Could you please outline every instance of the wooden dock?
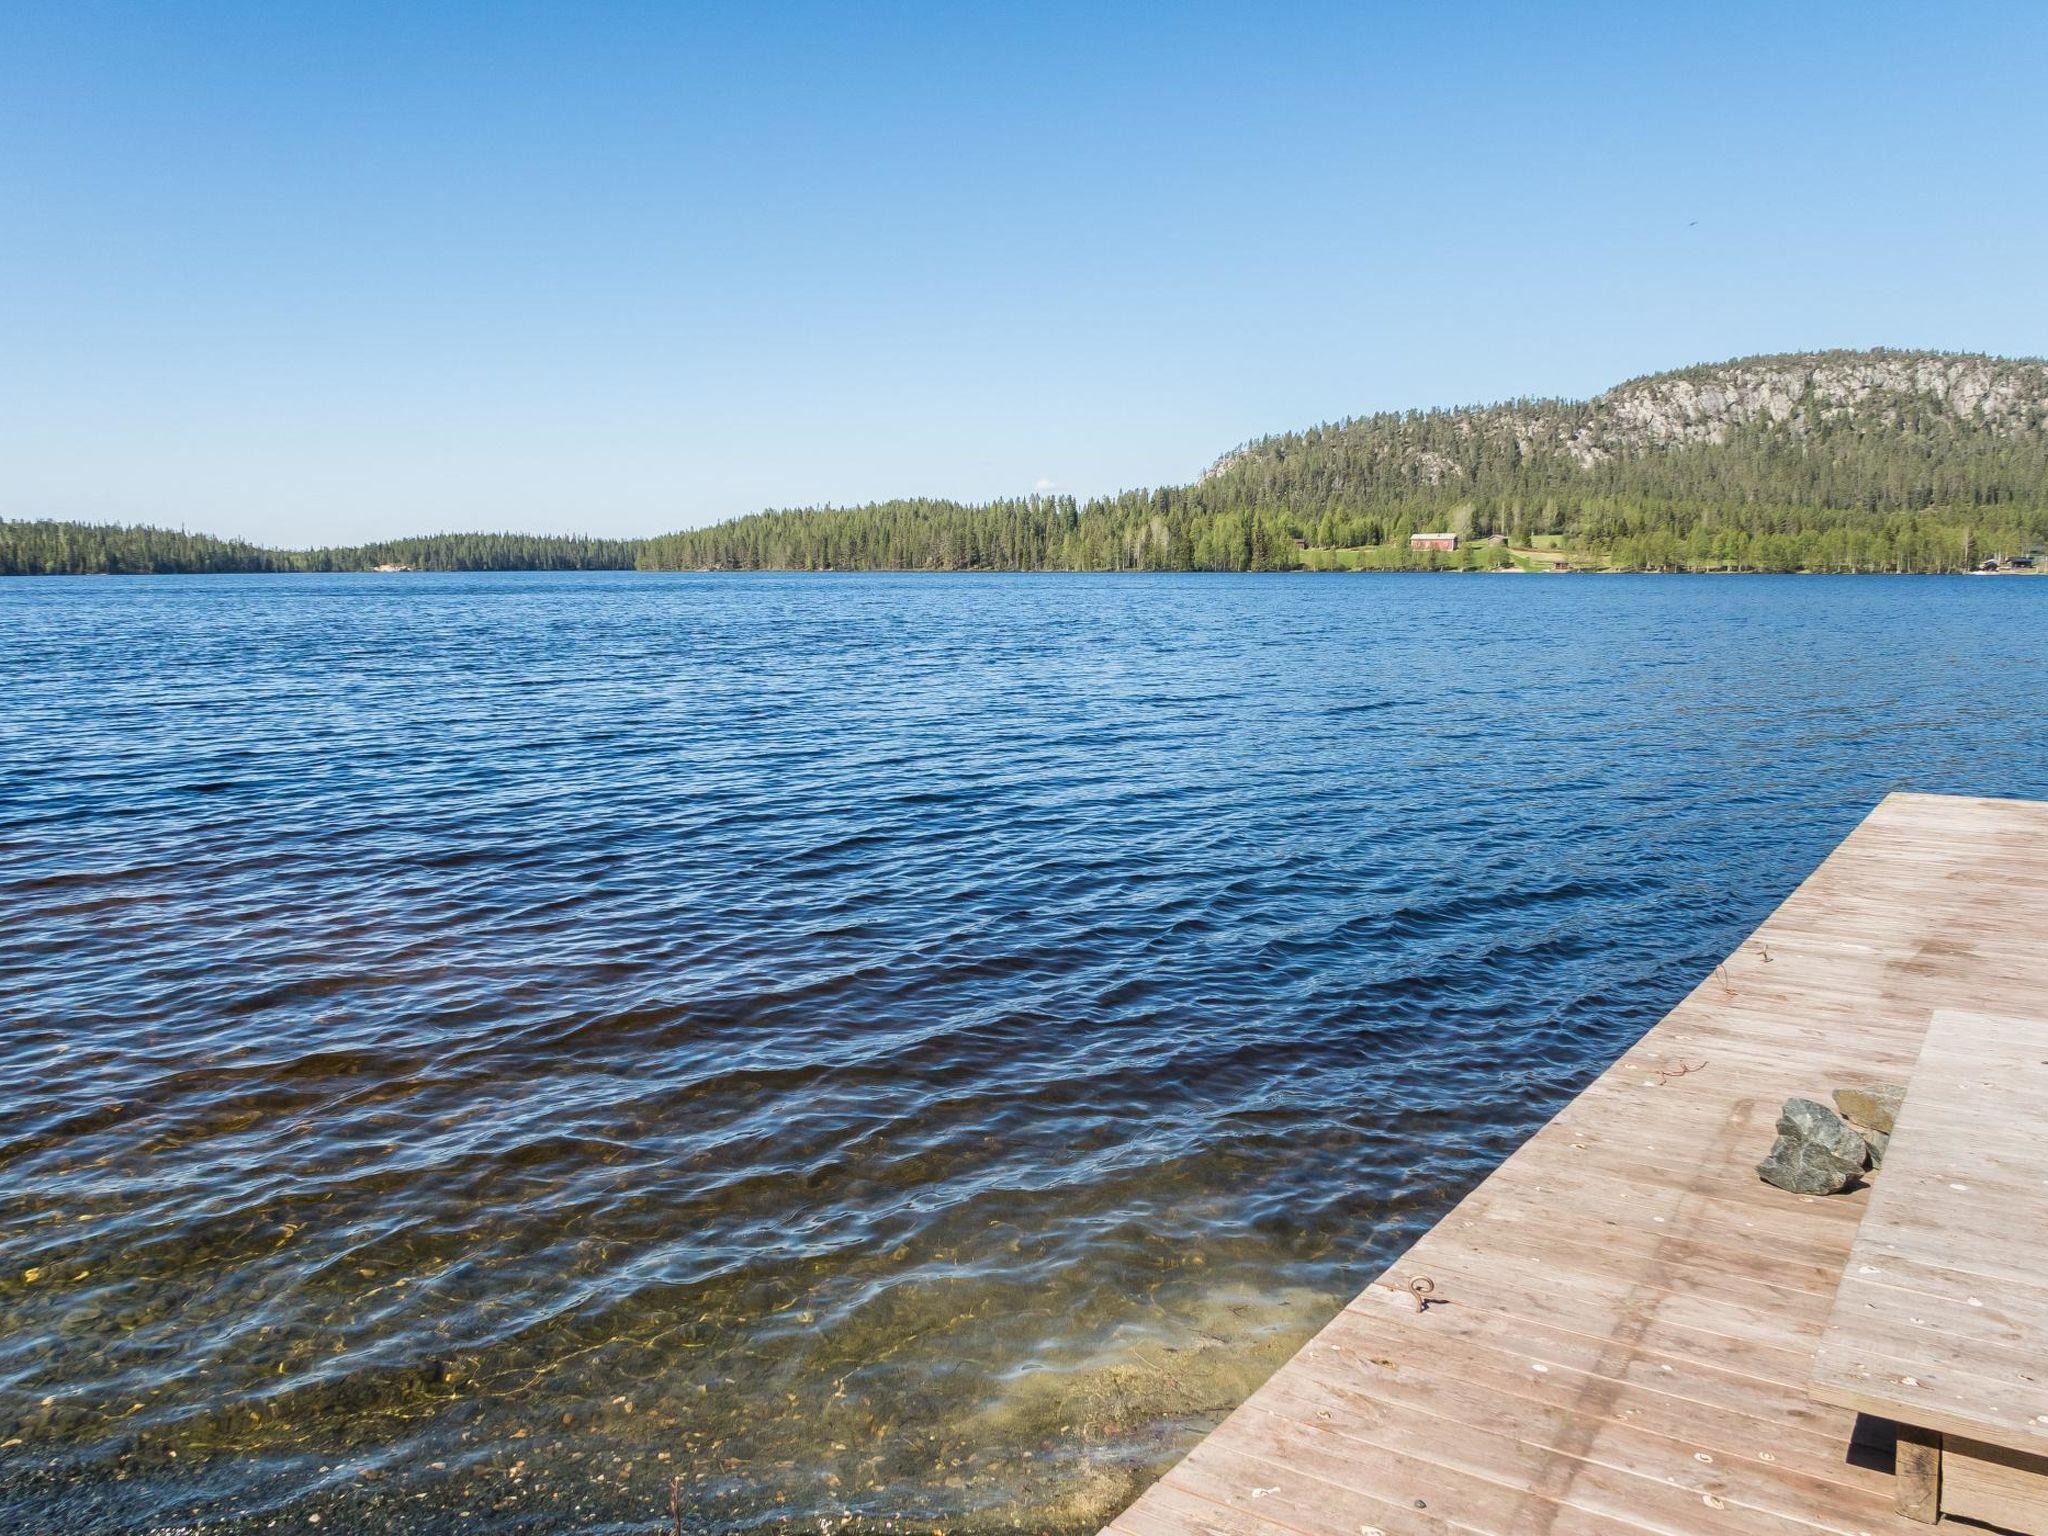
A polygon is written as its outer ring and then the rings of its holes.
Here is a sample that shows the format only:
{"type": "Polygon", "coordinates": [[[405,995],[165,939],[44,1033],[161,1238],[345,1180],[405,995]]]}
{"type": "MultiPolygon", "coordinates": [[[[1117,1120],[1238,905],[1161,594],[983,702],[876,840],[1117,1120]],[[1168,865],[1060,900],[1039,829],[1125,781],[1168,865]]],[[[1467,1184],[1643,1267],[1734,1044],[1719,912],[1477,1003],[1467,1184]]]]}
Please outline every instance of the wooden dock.
{"type": "MultiPolygon", "coordinates": [[[[1107,1530],[1117,1536],[1402,1536],[1449,1532],[1621,1536],[1652,1532],[1924,1536],[1927,1527],[1895,1514],[1889,1447],[1851,1443],[1856,1414],[1809,1397],[1815,1354],[1869,1191],[1805,1198],[1766,1187],[1755,1176],[1783,1099],[1870,1081],[1906,1081],[1937,1008],[2048,1020],[2048,804],[1893,794],[1691,995],[1468,1196],[1107,1530]],[[1409,1286],[1434,1286],[1419,1312],[1409,1286]]],[[[2048,1316],[2048,1276],[2032,1285],[2007,1277],[2026,1313],[2048,1316]]]]}

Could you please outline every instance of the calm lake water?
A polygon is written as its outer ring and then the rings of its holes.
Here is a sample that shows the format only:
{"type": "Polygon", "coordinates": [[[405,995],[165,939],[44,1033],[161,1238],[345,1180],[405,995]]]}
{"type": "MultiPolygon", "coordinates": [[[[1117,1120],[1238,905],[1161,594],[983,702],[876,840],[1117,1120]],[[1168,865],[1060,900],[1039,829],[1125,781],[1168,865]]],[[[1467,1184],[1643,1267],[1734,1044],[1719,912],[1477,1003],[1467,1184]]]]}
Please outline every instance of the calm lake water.
{"type": "Polygon", "coordinates": [[[687,1529],[1088,1530],[1226,1409],[1550,1112],[1680,997],[1890,788],[2048,796],[2048,580],[553,576],[17,580],[0,589],[0,1528],[25,1532],[324,1531],[651,1532],[680,1476],[687,1529]]]}

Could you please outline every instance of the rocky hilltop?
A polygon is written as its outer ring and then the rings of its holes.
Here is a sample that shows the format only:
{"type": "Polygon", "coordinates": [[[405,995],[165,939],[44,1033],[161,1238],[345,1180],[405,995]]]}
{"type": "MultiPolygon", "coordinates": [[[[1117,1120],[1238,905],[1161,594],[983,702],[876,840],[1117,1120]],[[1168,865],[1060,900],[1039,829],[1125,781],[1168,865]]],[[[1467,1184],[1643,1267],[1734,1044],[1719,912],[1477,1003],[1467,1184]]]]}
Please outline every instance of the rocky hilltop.
{"type": "Polygon", "coordinates": [[[1584,464],[1615,453],[1686,443],[1724,444],[1734,429],[1763,423],[1800,435],[1821,422],[1849,422],[1874,430],[1899,430],[1926,413],[1942,414],[1968,430],[1998,435],[2041,434],[2048,416],[2048,364],[1969,355],[1841,352],[1751,359],[1645,377],[1617,387],[1587,403],[1587,420],[1564,440],[1563,448],[1584,464]]]}
{"type": "Polygon", "coordinates": [[[1851,433],[1899,437],[2048,438],[2048,363],[1971,354],[1877,350],[1758,356],[1634,378],[1587,401],[1540,399],[1444,410],[1383,413],[1250,442],[1219,458],[1203,480],[1283,461],[1307,448],[1339,447],[1361,457],[1365,466],[1431,487],[1473,478],[1504,453],[1513,468],[1530,459],[1552,459],[1584,469],[1671,449],[1724,447],[1744,436],[1796,440],[1851,433]]]}

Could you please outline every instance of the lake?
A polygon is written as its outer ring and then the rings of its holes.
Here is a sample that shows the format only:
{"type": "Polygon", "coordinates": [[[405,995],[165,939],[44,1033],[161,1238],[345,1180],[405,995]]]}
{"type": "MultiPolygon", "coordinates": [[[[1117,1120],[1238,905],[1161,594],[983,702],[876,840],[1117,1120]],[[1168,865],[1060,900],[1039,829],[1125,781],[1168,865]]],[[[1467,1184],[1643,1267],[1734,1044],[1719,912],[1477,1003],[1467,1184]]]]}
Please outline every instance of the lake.
{"type": "Polygon", "coordinates": [[[758,576],[604,574],[13,580],[0,593],[0,1527],[84,1533],[272,1530],[645,1533],[665,1526],[676,1477],[687,1530],[1088,1530],[1101,1522],[1703,975],[1890,789],[2048,796],[2048,581],[1953,578],[758,576]]]}

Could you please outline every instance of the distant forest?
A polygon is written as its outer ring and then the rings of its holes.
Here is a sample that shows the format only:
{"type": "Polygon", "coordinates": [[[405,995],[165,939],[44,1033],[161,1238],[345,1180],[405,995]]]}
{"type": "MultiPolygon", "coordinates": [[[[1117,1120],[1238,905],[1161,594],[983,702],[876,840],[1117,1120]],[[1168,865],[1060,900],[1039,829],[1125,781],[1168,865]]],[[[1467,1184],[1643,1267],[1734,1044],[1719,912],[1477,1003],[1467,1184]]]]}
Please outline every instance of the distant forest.
{"type": "Polygon", "coordinates": [[[979,505],[921,501],[761,514],[648,541],[637,562],[642,569],[852,571],[902,570],[1211,571],[1500,569],[1529,562],[1519,552],[1540,547],[1547,562],[1636,571],[1886,572],[1933,573],[1967,570],[1986,559],[2016,556],[2048,544],[2048,510],[2038,507],[1867,509],[1775,503],[1727,504],[1615,496],[1498,504],[1413,497],[1379,503],[1346,501],[1313,513],[1275,502],[1239,503],[1201,488],[1136,493],[1079,504],[1069,498],[1035,498],[979,505]],[[1470,539],[1454,552],[1411,551],[1411,532],[1452,529],[1470,539]],[[1507,536],[1505,546],[1485,543],[1495,532],[1507,536]]]}
{"type": "Polygon", "coordinates": [[[977,505],[925,500],[761,513],[648,541],[642,566],[699,569],[998,569],[1119,570],[1480,569],[1520,563],[1513,550],[1564,551],[1590,569],[1917,572],[1953,571],[2048,544],[2048,373],[2038,365],[1933,356],[1936,367],[1987,373],[2002,390],[1998,419],[1903,391],[1877,391],[1840,406],[1815,391],[1859,368],[1887,374],[1928,360],[1885,352],[1762,360],[1657,376],[1591,402],[1536,401],[1486,408],[1383,414],[1259,440],[1232,452],[1196,484],[1089,499],[1027,498],[977,505]],[[1807,376],[1806,396],[1745,421],[1733,400],[1750,383],[1744,370],[1807,376]],[[1470,541],[1453,553],[1408,550],[1410,533],[1451,531],[1470,541]],[[1681,434],[1704,418],[1718,429],[1713,440],[1644,443],[1644,432],[1681,434]]]}
{"type": "Polygon", "coordinates": [[[160,529],[0,521],[0,574],[232,571],[350,571],[391,563],[427,570],[1235,571],[1541,568],[1945,573],[2048,546],[2048,367],[1957,354],[1874,352],[1750,359],[1646,377],[1588,401],[1518,401],[1485,408],[1378,414],[1257,440],[1229,453],[1197,483],[1086,499],[1042,495],[976,504],[926,499],[763,512],[639,542],[486,534],[445,535],[343,549],[281,551],[160,529]],[[1410,551],[1410,534],[1453,531],[1462,542],[1454,552],[1410,551]]]}
{"type": "Polygon", "coordinates": [[[435,571],[631,569],[640,545],[635,541],[492,533],[435,535],[346,548],[280,550],[174,530],[50,521],[0,521],[0,575],[270,573],[367,571],[386,564],[435,571]]]}

